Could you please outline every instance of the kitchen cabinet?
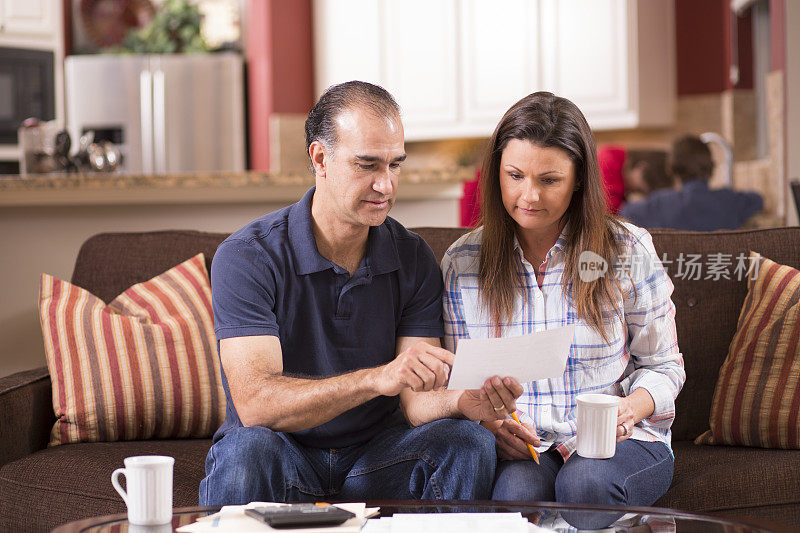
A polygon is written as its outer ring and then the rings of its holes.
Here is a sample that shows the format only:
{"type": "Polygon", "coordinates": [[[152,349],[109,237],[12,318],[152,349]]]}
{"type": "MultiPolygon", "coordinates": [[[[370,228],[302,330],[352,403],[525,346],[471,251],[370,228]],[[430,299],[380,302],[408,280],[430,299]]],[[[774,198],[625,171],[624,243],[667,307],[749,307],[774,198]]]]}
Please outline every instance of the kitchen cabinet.
{"type": "Polygon", "coordinates": [[[394,95],[401,107],[407,140],[489,136],[504,112],[521,97],[538,90],[548,90],[576,101],[594,129],[609,129],[666,126],[672,122],[675,108],[674,0],[505,0],[499,3],[482,0],[444,0],[430,3],[423,0],[314,0],[315,79],[317,97],[330,85],[355,78],[380,84],[394,95]]]}
{"type": "Polygon", "coordinates": [[[460,61],[462,82],[456,88],[462,103],[462,121],[467,133],[474,133],[483,136],[489,135],[505,111],[516,101],[540,87],[539,71],[540,65],[539,42],[536,31],[530,30],[539,26],[538,2],[526,0],[510,0],[503,2],[486,2],[482,0],[462,0],[460,5],[459,22],[462,38],[460,61]]]}
{"type": "Polygon", "coordinates": [[[676,92],[674,22],[674,5],[673,1],[591,0],[540,0],[542,48],[548,52],[542,54],[541,82],[544,88],[574,101],[585,114],[594,129],[605,129],[666,126],[674,119],[676,92]]]}
{"type": "Polygon", "coordinates": [[[384,2],[383,17],[385,32],[381,32],[385,45],[385,83],[401,104],[407,126],[411,130],[435,132],[441,124],[451,124],[459,119],[458,101],[452,96],[452,89],[457,83],[457,71],[456,22],[451,15],[455,9],[456,0],[441,0],[433,3],[428,0],[405,0],[401,2],[384,2]]]}
{"type": "Polygon", "coordinates": [[[45,36],[50,37],[56,33],[57,8],[56,3],[52,0],[0,0],[0,32],[10,35],[31,36],[45,36]]]}

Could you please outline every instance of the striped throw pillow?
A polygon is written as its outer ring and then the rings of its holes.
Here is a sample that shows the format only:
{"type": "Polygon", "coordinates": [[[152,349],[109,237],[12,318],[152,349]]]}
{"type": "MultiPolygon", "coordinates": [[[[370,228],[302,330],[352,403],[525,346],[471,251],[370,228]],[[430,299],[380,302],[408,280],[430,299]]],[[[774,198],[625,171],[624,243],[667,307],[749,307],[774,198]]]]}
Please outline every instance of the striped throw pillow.
{"type": "Polygon", "coordinates": [[[774,262],[751,251],[751,266],[758,268],[758,274],[749,276],[748,292],[741,311],[736,332],[730,346],[728,355],[720,370],[710,415],[710,429],[695,440],[695,444],[720,444],[771,448],[800,449],[800,306],[800,271],[774,262]]]}
{"type": "Polygon", "coordinates": [[[108,305],[84,289],[45,274],[41,278],[39,309],[48,366],[52,380],[53,404],[57,420],[51,432],[50,445],[81,442],[202,437],[209,437],[221,423],[225,414],[225,398],[222,386],[213,325],[210,284],[203,254],[198,255],[145,282],[132,286],[108,305]]]}

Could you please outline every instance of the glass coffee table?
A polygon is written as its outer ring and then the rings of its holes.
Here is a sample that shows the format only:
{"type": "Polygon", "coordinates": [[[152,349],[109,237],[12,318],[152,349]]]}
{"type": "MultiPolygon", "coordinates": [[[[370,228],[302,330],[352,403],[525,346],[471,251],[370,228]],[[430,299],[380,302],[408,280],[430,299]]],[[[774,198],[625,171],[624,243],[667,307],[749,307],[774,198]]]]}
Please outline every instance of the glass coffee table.
{"type": "MultiPolygon", "coordinates": [[[[782,533],[796,530],[787,526],[750,521],[739,521],[661,508],[633,507],[608,507],[592,505],[566,505],[554,503],[520,502],[448,502],[426,501],[367,501],[367,507],[380,507],[380,517],[386,517],[403,513],[466,513],[519,512],[531,523],[550,530],[564,532],[600,530],[608,532],[623,532],[728,533],[782,533]]],[[[218,507],[175,508],[172,523],[164,526],[129,526],[125,514],[111,515],[80,520],[59,526],[53,533],[123,533],[127,532],[154,533],[171,533],[178,527],[192,523],[201,517],[218,512],[218,507]]]]}

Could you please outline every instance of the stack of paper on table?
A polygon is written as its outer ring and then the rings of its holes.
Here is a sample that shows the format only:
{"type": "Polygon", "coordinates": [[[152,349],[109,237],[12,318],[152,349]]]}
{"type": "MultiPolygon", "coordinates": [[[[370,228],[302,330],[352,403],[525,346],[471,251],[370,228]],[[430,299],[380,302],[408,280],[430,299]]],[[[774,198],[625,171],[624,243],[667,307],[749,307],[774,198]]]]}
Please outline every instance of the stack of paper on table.
{"type": "Polygon", "coordinates": [[[368,520],[361,531],[365,533],[496,533],[531,533],[548,532],[553,530],[544,529],[532,524],[518,512],[516,513],[441,513],[395,514],[390,517],[368,520]]]}
{"type": "MultiPolygon", "coordinates": [[[[223,506],[219,512],[199,519],[192,524],[180,527],[176,531],[183,533],[200,533],[211,532],[215,533],[230,532],[241,532],[288,531],[284,529],[275,529],[263,522],[245,514],[245,508],[287,505],[280,503],[252,502],[246,505],[223,506]]],[[[357,533],[361,531],[364,524],[368,517],[377,515],[379,508],[366,508],[365,503],[344,503],[335,505],[357,515],[338,526],[333,526],[302,528],[291,528],[291,533],[313,533],[329,531],[339,533],[357,533]]]]}

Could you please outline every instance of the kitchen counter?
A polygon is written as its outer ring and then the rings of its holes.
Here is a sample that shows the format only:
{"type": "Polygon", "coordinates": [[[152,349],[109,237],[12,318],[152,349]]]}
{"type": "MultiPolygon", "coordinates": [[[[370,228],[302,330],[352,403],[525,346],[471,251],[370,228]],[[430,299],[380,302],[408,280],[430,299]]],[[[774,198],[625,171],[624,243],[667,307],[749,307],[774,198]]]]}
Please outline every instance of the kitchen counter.
{"type": "MultiPolygon", "coordinates": [[[[16,175],[0,176],[0,206],[95,205],[111,205],[225,203],[294,202],[314,183],[313,175],[285,174],[277,175],[255,172],[219,172],[213,173],[150,175],[112,173],[98,173],[24,176],[16,175]]],[[[474,178],[474,167],[457,167],[452,169],[420,170],[404,170],[401,175],[398,199],[426,199],[443,195],[449,197],[460,192],[460,183],[474,178]]]]}

